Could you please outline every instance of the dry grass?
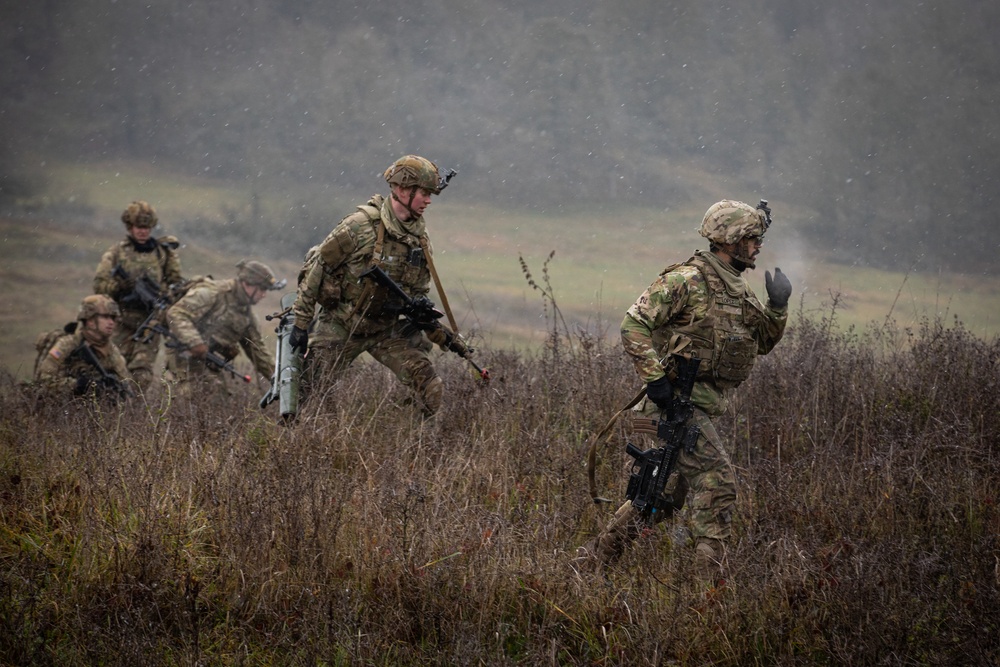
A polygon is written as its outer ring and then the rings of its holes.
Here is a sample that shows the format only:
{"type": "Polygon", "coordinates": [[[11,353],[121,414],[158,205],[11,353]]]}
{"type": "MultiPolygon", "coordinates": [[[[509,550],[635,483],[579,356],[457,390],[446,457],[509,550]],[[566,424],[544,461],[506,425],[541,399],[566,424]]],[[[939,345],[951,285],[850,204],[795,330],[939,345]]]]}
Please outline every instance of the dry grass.
{"type": "MultiPolygon", "coordinates": [[[[721,422],[742,482],[728,586],[708,596],[691,586],[689,547],[667,539],[668,529],[643,538],[605,577],[578,574],[569,564],[571,552],[598,530],[608,515],[589,501],[583,459],[585,441],[638,387],[620,351],[592,336],[553,325],[545,349],[533,354],[497,351],[481,355],[496,379],[484,388],[453,355],[438,361],[449,391],[441,414],[424,423],[392,379],[379,366],[363,365],[307,405],[297,424],[283,428],[255,407],[257,395],[239,394],[188,406],[159,392],[121,410],[104,406],[40,404],[10,379],[3,383],[0,431],[0,662],[12,664],[303,664],[678,665],[815,664],[996,664],[1000,657],[1000,601],[996,448],[1000,431],[1000,345],[931,320],[911,331],[883,328],[843,334],[802,317],[739,393],[738,407],[721,422]]],[[[614,496],[623,493],[608,451],[600,482],[614,496]]]]}

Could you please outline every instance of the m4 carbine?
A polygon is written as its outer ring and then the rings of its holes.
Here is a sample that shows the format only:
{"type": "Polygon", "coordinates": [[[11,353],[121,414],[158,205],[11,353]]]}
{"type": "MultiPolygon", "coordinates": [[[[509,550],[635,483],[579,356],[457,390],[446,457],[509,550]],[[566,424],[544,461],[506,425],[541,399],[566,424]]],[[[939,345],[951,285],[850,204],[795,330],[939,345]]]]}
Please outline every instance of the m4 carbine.
{"type": "Polygon", "coordinates": [[[683,505],[683,498],[664,498],[663,493],[681,450],[693,451],[700,433],[700,426],[689,423],[694,410],[690,399],[700,360],[696,358],[688,359],[675,354],[677,377],[673,399],[667,409],[661,412],[659,419],[650,420],[649,431],[654,431],[662,446],[643,451],[628,442],[625,450],[634,460],[625,496],[639,512],[650,522],[654,521],[656,512],[672,510],[683,505]]]}
{"type": "MultiPolygon", "coordinates": [[[[223,357],[210,349],[205,355],[204,358],[206,365],[216,367],[229,373],[235,377],[247,383],[252,382],[252,376],[240,373],[232,364],[223,357]]],[[[136,331],[138,336],[144,329],[159,333],[165,337],[168,341],[164,346],[181,351],[189,350],[191,347],[181,343],[177,336],[166,327],[156,322],[152,324],[144,324],[136,331]]],[[[148,340],[149,336],[145,339],[148,340]]]]}
{"type": "Polygon", "coordinates": [[[426,332],[437,332],[444,337],[443,347],[455,353],[467,361],[476,370],[483,381],[488,382],[490,378],[489,370],[482,368],[471,359],[472,349],[467,346],[462,338],[439,321],[445,315],[425,296],[415,298],[406,293],[381,267],[374,265],[361,274],[360,279],[372,279],[400,301],[399,312],[415,327],[426,332]]]}
{"type": "Polygon", "coordinates": [[[130,388],[115,375],[106,370],[100,362],[94,351],[88,343],[84,342],[71,353],[71,355],[79,355],[97,371],[98,376],[97,383],[98,387],[106,391],[113,392],[113,396],[117,398],[132,398],[134,395],[130,388]]]}
{"type": "MultiPolygon", "coordinates": [[[[121,299],[122,306],[130,304],[141,306],[141,310],[148,313],[147,317],[140,325],[132,336],[132,340],[147,343],[151,341],[155,329],[153,325],[158,325],[161,315],[173,302],[170,293],[163,293],[158,286],[149,276],[144,274],[134,281],[134,286],[131,292],[121,299]]],[[[121,265],[116,265],[112,275],[130,283],[131,278],[121,265]]]]}

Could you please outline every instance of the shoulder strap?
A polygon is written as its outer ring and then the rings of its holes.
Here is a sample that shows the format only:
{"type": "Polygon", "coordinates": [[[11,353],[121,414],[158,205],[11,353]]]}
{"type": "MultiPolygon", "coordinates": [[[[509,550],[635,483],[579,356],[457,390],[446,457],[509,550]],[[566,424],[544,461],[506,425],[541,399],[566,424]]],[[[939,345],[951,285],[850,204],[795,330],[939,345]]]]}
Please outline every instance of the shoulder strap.
{"type": "Polygon", "coordinates": [[[419,238],[420,245],[424,252],[424,256],[427,262],[429,270],[440,298],[442,307],[446,314],[452,330],[455,334],[459,333],[458,327],[449,305],[447,298],[432,259],[428,238],[425,234],[419,238]]]}
{"type": "Polygon", "coordinates": [[[371,266],[381,266],[382,262],[382,252],[384,245],[384,239],[386,230],[386,226],[379,215],[376,223],[374,219],[371,221],[377,225],[376,232],[376,237],[371,262],[371,266]]]}

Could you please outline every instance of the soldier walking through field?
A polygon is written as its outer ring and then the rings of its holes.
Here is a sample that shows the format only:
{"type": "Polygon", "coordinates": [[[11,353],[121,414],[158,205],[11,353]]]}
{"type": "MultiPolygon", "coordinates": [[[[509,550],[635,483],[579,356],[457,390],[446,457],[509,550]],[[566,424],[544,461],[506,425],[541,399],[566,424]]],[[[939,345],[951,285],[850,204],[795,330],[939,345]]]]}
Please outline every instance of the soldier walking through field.
{"type": "Polygon", "coordinates": [[[674,473],[655,513],[641,513],[628,501],[622,505],[594,542],[580,550],[583,557],[595,556],[603,565],[620,555],[626,544],[639,534],[643,521],[660,521],[667,517],[688,499],[698,578],[714,585],[722,575],[737,492],[735,477],[729,456],[711,419],[724,413],[730,392],[748,378],[757,356],[770,352],[783,335],[787,317],[787,304],[793,287],[780,269],[764,273],[768,302],[762,305],[742,274],[753,267],[770,223],[770,211],[765,201],[756,209],[740,201],[724,200],[710,206],[703,219],[699,233],[709,241],[709,251],[698,250],[688,261],[667,267],[628,310],[620,328],[623,345],[646,389],[644,398],[633,410],[634,423],[663,420],[675,397],[679,360],[699,359],[690,400],[694,410],[689,420],[696,427],[697,441],[679,452],[674,473]]]}
{"type": "Polygon", "coordinates": [[[226,374],[235,374],[230,363],[242,349],[260,376],[270,378],[274,364],[273,356],[264,344],[258,322],[251,309],[271,290],[283,287],[285,281],[278,282],[269,266],[255,260],[239,262],[237,278],[227,280],[204,279],[194,284],[184,296],[167,309],[166,316],[171,339],[167,346],[167,380],[176,384],[179,395],[190,397],[217,390],[227,393],[226,374]]]}
{"type": "Polygon", "coordinates": [[[412,299],[427,299],[433,268],[431,247],[423,215],[433,197],[446,187],[451,174],[442,179],[436,165],[423,157],[408,155],[396,160],[382,175],[391,188],[389,198],[376,194],[343,220],[306,259],[293,308],[296,323],[291,335],[291,346],[304,353],[308,350],[306,361],[306,388],[314,389],[320,381],[331,379],[365,351],[393,372],[401,383],[415,392],[425,415],[433,415],[442,404],[443,384],[431,361],[432,342],[464,356],[468,351],[460,337],[451,337],[442,327],[423,332],[402,316],[400,298],[373,280],[362,280],[362,274],[373,267],[379,267],[412,299]]]}
{"type": "Polygon", "coordinates": [[[145,201],[132,201],[122,214],[121,219],[126,229],[126,239],[114,245],[104,253],[97,268],[93,284],[94,293],[110,296],[118,305],[122,314],[114,339],[125,358],[131,373],[139,387],[145,390],[153,379],[153,369],[160,346],[161,336],[153,331],[136,332],[154,310],[152,300],[159,296],[169,295],[171,286],[182,284],[180,261],[175,252],[179,244],[175,237],[169,236],[154,238],[151,233],[159,221],[155,209],[145,201]]]}

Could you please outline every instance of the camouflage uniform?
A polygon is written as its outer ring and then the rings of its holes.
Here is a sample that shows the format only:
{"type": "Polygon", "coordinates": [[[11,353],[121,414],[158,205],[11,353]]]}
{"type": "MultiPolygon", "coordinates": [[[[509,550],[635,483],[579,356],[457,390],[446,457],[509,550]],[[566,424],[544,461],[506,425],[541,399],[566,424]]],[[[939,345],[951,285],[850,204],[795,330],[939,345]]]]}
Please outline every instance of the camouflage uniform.
{"type": "MultiPolygon", "coordinates": [[[[403,222],[394,213],[390,199],[374,194],[367,202],[341,221],[318,247],[313,249],[304,266],[293,310],[296,328],[305,330],[311,327],[304,388],[308,390],[340,373],[365,351],[393,372],[403,385],[415,391],[426,414],[434,414],[442,404],[443,384],[431,362],[432,343],[424,334],[401,318],[393,296],[370,280],[361,282],[359,275],[376,263],[412,298],[427,297],[430,287],[430,272],[427,258],[432,252],[422,216],[403,222]]],[[[437,193],[437,168],[422,158],[407,156],[396,163],[409,159],[421,161],[433,167],[433,188],[428,174],[420,186],[437,193]]],[[[386,171],[387,182],[394,183],[386,171]]]]}
{"type": "MultiPolygon", "coordinates": [[[[160,346],[161,335],[146,331],[143,335],[153,334],[148,343],[132,340],[138,328],[151,312],[132,296],[136,281],[146,275],[161,293],[167,293],[170,286],[182,283],[180,262],[175,251],[178,244],[176,237],[150,238],[146,244],[139,244],[130,236],[106,250],[99,262],[93,284],[94,293],[108,295],[117,302],[122,312],[114,340],[126,359],[131,373],[141,388],[148,387],[153,377],[153,369],[160,346]],[[113,275],[120,265],[128,279],[113,275]]],[[[155,210],[144,202],[133,202],[122,215],[123,223],[151,226],[156,224],[155,210]]]]}
{"type": "Polygon", "coordinates": [[[129,386],[133,381],[124,357],[112,341],[85,329],[84,322],[98,312],[117,315],[119,311],[113,301],[104,295],[88,297],[84,300],[75,330],[68,326],[68,332],[56,340],[37,366],[35,380],[43,388],[54,395],[68,395],[72,392],[77,394],[100,389],[101,372],[80,352],[84,345],[90,347],[102,368],[125,386],[129,386]]]}
{"type": "MultiPolygon", "coordinates": [[[[623,345],[640,378],[647,384],[665,376],[674,380],[676,370],[669,360],[672,353],[702,359],[691,397],[695,409],[692,421],[700,427],[700,436],[693,452],[680,451],[675,472],[665,491],[671,504],[680,508],[686,496],[690,501],[690,526],[702,578],[710,579],[716,571],[725,542],[730,538],[732,514],[736,499],[736,480],[730,460],[711,418],[722,414],[728,406],[727,394],[749,376],[757,355],[769,353],[784,334],[788,304],[763,306],[739,271],[711,252],[698,251],[687,262],[666,268],[628,310],[620,328],[623,345]]],[[[638,535],[640,517],[627,500],[599,536],[595,545],[598,557],[605,562],[619,555],[626,542],[638,535]]],[[[659,416],[659,408],[646,397],[633,411],[637,418],[659,416]]],[[[668,511],[652,515],[659,521],[667,517],[668,511]]]]}
{"type": "Polygon", "coordinates": [[[265,345],[256,319],[252,311],[253,303],[238,279],[218,281],[206,279],[168,309],[166,315],[171,333],[175,335],[179,346],[167,348],[167,363],[168,379],[177,383],[178,391],[183,395],[191,395],[193,382],[206,383],[226,392],[227,375],[224,371],[190,355],[187,350],[204,343],[213,352],[230,361],[237,356],[241,348],[252,362],[257,372],[264,377],[270,377],[274,369],[274,357],[265,345]]]}

